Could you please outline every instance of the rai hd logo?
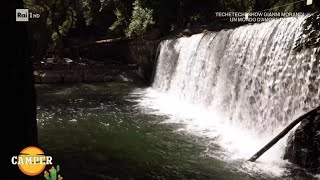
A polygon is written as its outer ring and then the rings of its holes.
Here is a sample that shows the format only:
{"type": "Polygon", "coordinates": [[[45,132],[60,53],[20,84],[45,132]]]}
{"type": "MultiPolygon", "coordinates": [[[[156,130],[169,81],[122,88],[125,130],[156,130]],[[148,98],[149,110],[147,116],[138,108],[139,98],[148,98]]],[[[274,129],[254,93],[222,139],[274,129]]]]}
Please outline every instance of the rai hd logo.
{"type": "Polygon", "coordinates": [[[29,13],[28,9],[16,9],[16,21],[26,22],[29,21],[29,13]]]}
{"type": "Polygon", "coordinates": [[[30,19],[36,19],[40,18],[40,14],[29,12],[29,10],[27,9],[16,9],[16,21],[19,22],[28,22],[30,17],[30,19]]]}

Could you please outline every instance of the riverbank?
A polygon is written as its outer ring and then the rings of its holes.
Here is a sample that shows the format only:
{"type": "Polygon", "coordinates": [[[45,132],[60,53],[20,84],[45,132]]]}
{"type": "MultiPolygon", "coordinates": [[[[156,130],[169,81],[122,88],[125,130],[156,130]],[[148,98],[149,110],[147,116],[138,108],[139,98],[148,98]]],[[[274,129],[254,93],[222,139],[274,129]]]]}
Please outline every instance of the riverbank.
{"type": "Polygon", "coordinates": [[[67,83],[80,83],[103,82],[122,82],[139,83],[143,83],[143,78],[137,73],[138,69],[137,64],[124,64],[116,62],[105,64],[107,63],[95,61],[83,60],[79,62],[63,62],[57,63],[49,62],[51,63],[44,62],[38,63],[34,63],[34,79],[36,84],[44,84],[67,83]]]}

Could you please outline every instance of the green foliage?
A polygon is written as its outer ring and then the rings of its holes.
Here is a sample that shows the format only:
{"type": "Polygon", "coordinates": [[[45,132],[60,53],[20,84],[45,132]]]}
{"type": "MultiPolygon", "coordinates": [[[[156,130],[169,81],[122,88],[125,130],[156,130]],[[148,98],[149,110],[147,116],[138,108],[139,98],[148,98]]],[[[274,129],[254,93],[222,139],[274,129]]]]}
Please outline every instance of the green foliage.
{"type": "MultiPolygon", "coordinates": [[[[70,40],[79,44],[98,39],[107,38],[115,38],[123,36],[132,37],[145,36],[147,31],[151,30],[157,32],[161,35],[167,35],[173,31],[180,30],[194,26],[208,25],[211,26],[219,26],[227,22],[214,16],[216,11],[244,11],[248,12],[261,11],[278,11],[282,12],[301,11],[306,11],[305,2],[294,4],[290,4],[295,0],[203,0],[199,1],[193,0],[81,0],[77,1],[71,0],[24,0],[26,8],[30,9],[31,12],[40,13],[42,18],[36,23],[28,23],[33,32],[31,38],[39,44],[36,49],[41,52],[47,50],[55,52],[58,56],[68,44],[64,43],[70,40]],[[76,38],[75,42],[72,38],[76,38]]],[[[313,9],[319,9],[320,3],[314,0],[313,9]]]]}
{"type": "Polygon", "coordinates": [[[133,36],[137,36],[142,34],[151,26],[155,24],[155,22],[153,19],[153,10],[151,9],[142,7],[141,1],[139,0],[135,0],[133,4],[133,9],[131,21],[126,31],[126,34],[128,37],[133,36]]]}
{"type": "Polygon", "coordinates": [[[109,28],[109,30],[114,31],[120,28],[125,25],[124,20],[125,20],[123,15],[121,11],[117,8],[116,9],[114,12],[114,15],[115,13],[117,19],[116,20],[109,28]]]}
{"type": "Polygon", "coordinates": [[[74,10],[70,8],[67,12],[67,14],[65,18],[65,21],[59,26],[59,30],[60,34],[65,35],[66,35],[71,28],[74,27],[75,16],[73,15],[75,14],[74,10]]]}
{"type": "Polygon", "coordinates": [[[90,1],[86,0],[81,0],[79,1],[81,12],[82,10],[83,16],[85,19],[86,25],[90,25],[92,22],[92,13],[90,9],[90,1]]]}
{"type": "Polygon", "coordinates": [[[97,0],[82,0],[78,1],[79,5],[75,8],[79,8],[80,12],[79,10],[78,13],[82,13],[82,15],[84,18],[87,26],[94,24],[96,19],[97,19],[102,8],[103,7],[107,6],[107,5],[109,1],[107,0],[101,0],[103,1],[97,0]]]}
{"type": "Polygon", "coordinates": [[[49,37],[49,50],[53,51],[57,51],[59,55],[59,53],[63,48],[63,43],[62,41],[64,36],[66,36],[70,29],[74,27],[76,19],[76,14],[74,9],[73,9],[71,0],[25,0],[25,5],[30,11],[40,13],[42,18],[43,18],[46,25],[46,30],[49,37]]]}

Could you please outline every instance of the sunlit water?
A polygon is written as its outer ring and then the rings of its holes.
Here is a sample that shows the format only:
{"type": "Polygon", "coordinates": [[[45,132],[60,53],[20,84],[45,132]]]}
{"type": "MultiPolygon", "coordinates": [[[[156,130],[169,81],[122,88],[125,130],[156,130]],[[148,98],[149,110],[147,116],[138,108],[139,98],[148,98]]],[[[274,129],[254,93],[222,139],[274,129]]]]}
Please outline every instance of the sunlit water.
{"type": "MultiPolygon", "coordinates": [[[[188,104],[182,104],[170,97],[164,96],[148,88],[134,87],[122,84],[79,84],[77,85],[45,85],[37,86],[38,116],[38,128],[40,148],[48,155],[52,155],[54,165],[60,164],[61,168],[60,174],[66,179],[178,179],[259,179],[313,179],[314,177],[307,175],[304,171],[282,162],[270,163],[266,161],[259,161],[255,163],[248,163],[243,156],[238,156],[232,145],[228,146],[228,138],[222,141],[221,132],[229,134],[232,138],[249,139],[253,137],[242,132],[236,127],[232,129],[226,124],[213,123],[209,115],[218,121],[221,115],[206,111],[202,108],[188,104]],[[142,101],[147,102],[152,101],[149,107],[140,106],[142,101]],[[161,112],[156,110],[155,106],[162,106],[165,110],[161,112]],[[185,115],[176,112],[182,110],[185,115]],[[172,108],[178,110],[173,112],[172,108]]],[[[248,145],[242,148],[251,149],[248,145]]]]}

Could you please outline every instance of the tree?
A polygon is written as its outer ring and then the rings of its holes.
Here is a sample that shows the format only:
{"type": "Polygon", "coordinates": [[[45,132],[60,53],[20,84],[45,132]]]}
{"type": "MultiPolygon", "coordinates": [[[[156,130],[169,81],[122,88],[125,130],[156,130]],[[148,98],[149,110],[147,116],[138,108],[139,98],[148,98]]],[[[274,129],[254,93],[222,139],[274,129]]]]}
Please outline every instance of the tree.
{"type": "Polygon", "coordinates": [[[48,34],[49,38],[49,51],[53,51],[59,57],[61,57],[64,48],[63,43],[63,38],[68,32],[75,24],[76,19],[76,15],[74,10],[71,5],[72,5],[71,0],[25,0],[25,6],[32,11],[40,14],[44,20],[48,34]]]}
{"type": "Polygon", "coordinates": [[[131,36],[135,36],[143,34],[149,27],[155,24],[155,22],[153,19],[153,9],[147,8],[148,7],[143,7],[143,2],[140,0],[135,0],[133,4],[133,10],[130,24],[126,30],[126,35],[130,37],[131,36]]]}

